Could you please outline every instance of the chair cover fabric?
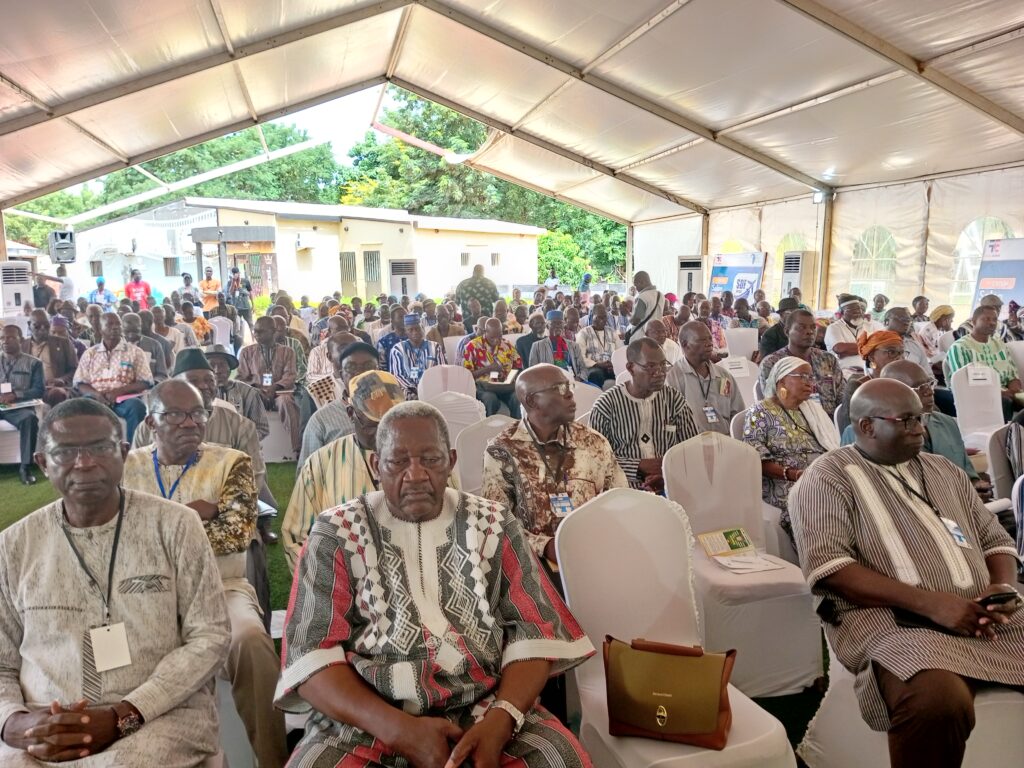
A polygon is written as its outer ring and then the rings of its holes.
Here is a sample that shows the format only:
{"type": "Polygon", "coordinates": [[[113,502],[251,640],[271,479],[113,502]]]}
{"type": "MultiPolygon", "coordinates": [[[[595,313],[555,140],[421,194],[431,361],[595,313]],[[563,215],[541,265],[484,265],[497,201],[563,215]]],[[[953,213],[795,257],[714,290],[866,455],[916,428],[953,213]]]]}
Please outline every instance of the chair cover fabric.
{"type": "Polygon", "coordinates": [[[613,371],[617,378],[621,373],[626,372],[627,354],[627,346],[622,346],[615,349],[611,356],[611,360],[613,367],[613,371]]]}
{"type": "MultiPolygon", "coordinates": [[[[987,450],[989,473],[992,480],[995,499],[1009,499],[1015,479],[1020,475],[1014,473],[1009,454],[1009,447],[1011,440],[1009,436],[1012,431],[1024,432],[1024,427],[1012,423],[1002,427],[991,434],[987,450]]],[[[1011,442],[1020,444],[1020,439],[1011,442]]]]}
{"type": "Polygon", "coordinates": [[[1017,367],[1022,379],[1024,379],[1024,341],[1012,341],[1006,344],[1007,350],[1017,367]]]}
{"type": "Polygon", "coordinates": [[[221,316],[217,316],[209,320],[214,330],[214,343],[223,345],[226,349],[231,349],[231,335],[233,328],[232,322],[228,318],[221,316]]]}
{"type": "MultiPolygon", "coordinates": [[[[640,637],[675,644],[693,645],[702,643],[690,559],[693,541],[686,515],[679,506],[661,497],[630,489],[613,489],[583,505],[563,519],[556,533],[556,547],[567,604],[598,649],[607,633],[625,641],[640,637]]],[[[609,735],[603,662],[599,654],[575,671],[582,711],[581,740],[596,765],[602,768],[664,768],[746,766],[765,768],[793,768],[796,760],[780,723],[730,684],[729,693],[734,720],[727,745],[722,751],[636,738],[617,738],[609,735]]]]}
{"type": "MultiPolygon", "coordinates": [[[[747,357],[735,357],[731,356],[718,364],[731,374],[735,380],[746,408],[752,407],[759,399],[756,393],[756,387],[759,375],[759,367],[747,357]]],[[[737,330],[747,330],[756,331],[756,329],[733,329],[737,330]]]]}
{"type": "Polygon", "coordinates": [[[472,397],[456,392],[443,392],[427,401],[439,409],[448,424],[451,443],[455,444],[459,435],[464,428],[481,421],[485,418],[485,409],[483,404],[472,397]]]}
{"type": "MultiPolygon", "coordinates": [[[[693,561],[697,590],[703,609],[707,647],[715,649],[736,648],[738,652],[732,682],[748,696],[784,695],[801,691],[822,674],[820,630],[810,591],[797,565],[767,554],[768,559],[785,567],[780,570],[740,575],[730,573],[713,561],[698,546],[693,561]]],[[[673,447],[662,460],[667,496],[685,509],[695,534],[742,525],[760,551],[766,552],[760,460],[756,451],[743,443],[717,433],[705,433],[673,447]]]]}
{"type": "Polygon", "coordinates": [[[457,357],[458,345],[462,338],[458,336],[451,336],[443,338],[445,353],[445,358],[448,363],[452,365],[461,365],[463,361],[457,357]]]}
{"type": "Polygon", "coordinates": [[[966,446],[983,451],[987,449],[989,436],[1004,425],[999,376],[994,370],[986,366],[972,363],[959,369],[950,376],[957,413],[957,420],[966,446]]]}
{"type": "Polygon", "coordinates": [[[496,414],[463,428],[455,442],[458,459],[456,465],[461,491],[472,494],[479,494],[482,484],[482,471],[485,450],[489,441],[516,420],[504,415],[496,414]]]}
{"type": "Polygon", "coordinates": [[[577,417],[590,411],[596,401],[604,392],[601,388],[582,382],[575,382],[573,392],[576,405],[575,413],[577,417]]]}
{"type": "Polygon", "coordinates": [[[724,332],[726,343],[730,357],[740,357],[749,360],[758,349],[759,334],[757,328],[725,328],[724,332]]]}
{"type": "Polygon", "coordinates": [[[457,392],[475,398],[476,390],[475,382],[471,372],[461,365],[441,365],[428,368],[424,371],[417,388],[419,400],[429,400],[444,392],[457,392]]]}

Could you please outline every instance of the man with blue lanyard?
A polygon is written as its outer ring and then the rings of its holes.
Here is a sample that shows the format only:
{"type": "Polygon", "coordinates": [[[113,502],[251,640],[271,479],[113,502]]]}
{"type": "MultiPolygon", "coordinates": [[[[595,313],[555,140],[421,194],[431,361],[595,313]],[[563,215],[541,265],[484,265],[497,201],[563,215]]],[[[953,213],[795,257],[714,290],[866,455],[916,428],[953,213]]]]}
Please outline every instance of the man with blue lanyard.
{"type": "Polygon", "coordinates": [[[407,314],[404,318],[404,323],[406,338],[390,349],[389,370],[402,386],[407,399],[414,400],[418,398],[418,384],[427,368],[446,364],[443,345],[425,339],[419,314],[407,314]]]}
{"type": "Polygon", "coordinates": [[[231,683],[234,700],[261,768],[283,766],[288,757],[282,713],[274,710],[272,700],[280,665],[271,639],[264,629],[256,594],[246,578],[246,554],[256,528],[258,494],[250,457],[243,452],[204,441],[209,416],[199,391],[185,380],[173,379],[158,384],[150,395],[150,412],[145,421],[152,431],[153,445],[131,450],[124,463],[123,487],[168,499],[191,508],[200,517],[216,558],[231,626],[231,639],[226,670],[231,683]]]}

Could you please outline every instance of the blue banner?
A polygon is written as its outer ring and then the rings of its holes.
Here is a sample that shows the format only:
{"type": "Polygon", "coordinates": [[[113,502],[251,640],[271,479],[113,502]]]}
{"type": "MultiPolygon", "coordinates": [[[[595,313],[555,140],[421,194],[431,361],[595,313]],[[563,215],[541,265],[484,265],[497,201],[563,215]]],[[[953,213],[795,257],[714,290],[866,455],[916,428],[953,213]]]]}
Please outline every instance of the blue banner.
{"type": "Polygon", "coordinates": [[[978,274],[974,299],[972,307],[977,307],[982,297],[991,294],[999,296],[1005,306],[1012,298],[1020,303],[1024,292],[1024,237],[1015,239],[993,240],[986,241],[978,274]]]}
{"type": "Polygon", "coordinates": [[[762,252],[737,254],[717,254],[712,259],[709,296],[719,296],[726,290],[731,291],[735,299],[744,298],[753,304],[753,295],[760,287],[763,276],[767,254],[762,252]]]}

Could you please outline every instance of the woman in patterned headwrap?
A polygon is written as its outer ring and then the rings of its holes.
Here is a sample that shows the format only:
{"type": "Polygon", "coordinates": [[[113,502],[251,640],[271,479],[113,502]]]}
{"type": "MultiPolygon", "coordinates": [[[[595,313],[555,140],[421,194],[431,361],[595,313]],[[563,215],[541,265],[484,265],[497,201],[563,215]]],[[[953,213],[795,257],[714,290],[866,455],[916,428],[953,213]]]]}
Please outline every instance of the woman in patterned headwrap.
{"type": "Polygon", "coordinates": [[[868,378],[877,378],[882,368],[889,363],[904,358],[904,349],[902,337],[894,331],[882,330],[869,333],[862,331],[859,335],[857,341],[859,355],[864,360],[868,378]]]}

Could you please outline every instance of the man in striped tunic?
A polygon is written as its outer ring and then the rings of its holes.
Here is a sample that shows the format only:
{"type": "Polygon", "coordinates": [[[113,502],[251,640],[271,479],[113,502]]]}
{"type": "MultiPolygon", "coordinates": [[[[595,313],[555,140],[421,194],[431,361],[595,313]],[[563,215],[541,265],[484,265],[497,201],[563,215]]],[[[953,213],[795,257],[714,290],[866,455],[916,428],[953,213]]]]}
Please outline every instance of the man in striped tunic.
{"type": "Polygon", "coordinates": [[[607,439],[631,487],[661,492],[664,485],[661,466],[663,456],[672,446],[699,434],[690,408],[681,392],[665,385],[667,371],[670,367],[661,348],[656,341],[645,336],[631,342],[627,349],[627,368],[633,380],[616,386],[600,396],[591,410],[591,426],[607,439]]]}
{"type": "Polygon", "coordinates": [[[842,664],[857,676],[856,688],[862,715],[872,729],[887,731],[892,768],[960,766],[974,721],[973,696],[980,681],[1024,689],[1024,616],[1015,587],[1018,563],[1013,542],[983,505],[965,473],[944,457],[923,452],[922,406],[914,391],[892,378],[866,382],[850,401],[856,444],[830,452],[813,462],[790,493],[789,508],[803,571],[817,597],[828,640],[842,664]],[[988,603],[985,597],[1002,594],[1004,602],[988,603]]]}

